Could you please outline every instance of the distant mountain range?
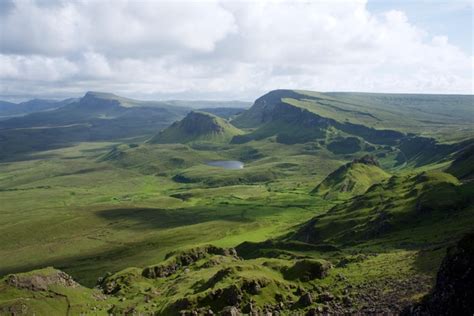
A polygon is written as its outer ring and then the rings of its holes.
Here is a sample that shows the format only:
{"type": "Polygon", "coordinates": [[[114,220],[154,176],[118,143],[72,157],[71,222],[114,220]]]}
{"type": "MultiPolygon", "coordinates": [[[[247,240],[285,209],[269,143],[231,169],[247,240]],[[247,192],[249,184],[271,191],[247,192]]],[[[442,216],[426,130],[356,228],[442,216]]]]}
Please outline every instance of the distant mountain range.
{"type": "Polygon", "coordinates": [[[196,106],[206,107],[209,111],[225,117],[229,117],[244,110],[248,103],[236,101],[167,101],[142,101],[121,97],[110,93],[96,92],[87,92],[82,98],[59,101],[44,100],[30,101],[16,105],[11,103],[4,103],[1,109],[0,116],[15,113],[19,115],[0,121],[0,159],[7,159],[18,154],[25,154],[32,151],[45,150],[62,147],[76,142],[114,140],[125,138],[133,139],[137,138],[143,140],[151,136],[175,121],[181,119],[196,106]],[[240,106],[235,108],[229,106],[240,106]]]}
{"type": "MultiPolygon", "coordinates": [[[[97,92],[87,92],[85,96],[94,96],[97,98],[104,100],[115,100],[125,107],[156,107],[171,106],[184,107],[196,109],[206,108],[210,110],[221,109],[220,111],[226,112],[226,110],[237,112],[236,109],[244,109],[251,106],[251,102],[239,101],[232,101],[198,100],[177,100],[155,101],[142,101],[118,96],[111,93],[97,92]]],[[[18,103],[9,102],[0,100],[0,120],[18,116],[22,116],[30,113],[55,109],[80,101],[81,98],[69,98],[62,100],[38,99],[34,99],[18,103]]]]}
{"type": "Polygon", "coordinates": [[[4,119],[16,116],[24,115],[30,113],[55,109],[77,101],[78,100],[72,98],[59,101],[55,100],[35,99],[19,103],[14,103],[0,100],[0,119],[4,119]]]}
{"type": "Polygon", "coordinates": [[[152,139],[157,142],[170,141],[181,143],[206,139],[208,131],[198,125],[214,120],[222,131],[220,140],[237,144],[273,137],[277,143],[290,144],[318,141],[319,145],[336,154],[348,154],[358,152],[371,152],[385,146],[393,146],[400,164],[415,160],[424,161],[441,156],[453,151],[453,144],[466,139],[466,135],[474,135],[474,119],[472,113],[473,96],[455,95],[366,94],[362,93],[323,93],[295,90],[274,90],[261,97],[247,111],[248,103],[237,101],[141,101],[101,92],[88,92],[82,98],[59,101],[45,100],[34,100],[18,104],[3,102],[0,106],[0,115],[19,115],[0,120],[0,159],[7,159],[13,155],[62,147],[72,143],[87,141],[113,141],[127,138],[131,141],[142,141],[152,137],[162,130],[169,128],[152,139]],[[198,108],[200,115],[195,114],[180,123],[172,124],[182,119],[192,110],[198,108]],[[189,122],[192,117],[210,118],[209,114],[213,116],[212,120],[196,120],[190,128],[189,122]],[[436,145],[439,141],[452,143],[449,145],[436,145]],[[418,154],[423,147],[423,156],[418,154]]]}

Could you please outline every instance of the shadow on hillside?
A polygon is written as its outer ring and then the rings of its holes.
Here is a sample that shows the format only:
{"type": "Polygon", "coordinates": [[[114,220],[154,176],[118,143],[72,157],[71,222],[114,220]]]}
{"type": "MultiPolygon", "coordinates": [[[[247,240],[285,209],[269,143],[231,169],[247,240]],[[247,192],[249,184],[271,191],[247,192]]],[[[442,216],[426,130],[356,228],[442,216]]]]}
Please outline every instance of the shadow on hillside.
{"type": "Polygon", "coordinates": [[[191,208],[181,209],[138,208],[120,208],[103,210],[96,212],[96,215],[110,222],[111,227],[115,229],[131,229],[136,230],[173,228],[185,226],[212,221],[223,220],[225,221],[248,222],[252,220],[242,215],[242,211],[239,207],[235,209],[227,207],[225,209],[209,207],[205,209],[192,207],[191,208]]]}
{"type": "MultiPolygon", "coordinates": [[[[80,254],[54,258],[46,259],[32,263],[19,263],[12,266],[0,266],[0,277],[13,273],[24,272],[51,266],[71,274],[75,280],[88,287],[94,286],[98,277],[102,276],[108,271],[115,272],[128,267],[158,263],[161,256],[181,246],[195,243],[202,233],[196,228],[187,230],[186,226],[206,222],[223,220],[232,221],[249,221],[239,213],[222,211],[221,216],[210,213],[215,212],[201,209],[183,210],[167,210],[151,208],[130,208],[126,209],[110,209],[96,212],[97,215],[110,221],[109,228],[120,230],[132,229],[136,230],[174,228],[183,227],[184,229],[162,235],[135,241],[119,241],[104,239],[108,246],[82,250],[80,254]],[[157,258],[147,262],[146,258],[150,253],[152,258],[157,258]]],[[[207,242],[205,238],[199,242],[207,242]]]]}

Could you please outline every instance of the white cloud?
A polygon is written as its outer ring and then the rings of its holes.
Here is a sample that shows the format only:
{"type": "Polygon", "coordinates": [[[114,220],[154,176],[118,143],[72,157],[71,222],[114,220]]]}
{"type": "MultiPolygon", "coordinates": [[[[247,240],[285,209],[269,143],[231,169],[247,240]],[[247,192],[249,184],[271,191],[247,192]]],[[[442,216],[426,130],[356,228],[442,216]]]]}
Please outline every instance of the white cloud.
{"type": "Polygon", "coordinates": [[[299,88],[325,91],[338,90],[455,93],[473,93],[473,58],[452,44],[446,36],[434,35],[413,25],[402,11],[390,11],[375,15],[366,10],[366,1],[224,1],[147,1],[107,0],[49,1],[19,0],[0,14],[0,94],[29,94],[33,91],[49,95],[82,92],[81,89],[108,90],[121,94],[158,96],[163,95],[210,96],[236,98],[253,98],[266,91],[277,88],[299,88]]]}

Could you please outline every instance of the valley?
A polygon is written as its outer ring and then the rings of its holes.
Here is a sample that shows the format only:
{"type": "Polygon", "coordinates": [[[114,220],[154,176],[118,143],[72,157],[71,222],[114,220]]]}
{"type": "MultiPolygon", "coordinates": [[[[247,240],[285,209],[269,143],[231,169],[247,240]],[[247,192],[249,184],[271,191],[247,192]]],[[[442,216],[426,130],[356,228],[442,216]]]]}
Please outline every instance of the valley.
{"type": "Polygon", "coordinates": [[[274,90],[258,98],[250,108],[245,102],[217,103],[174,101],[138,101],[104,93],[88,92],[81,98],[44,105],[40,111],[19,115],[8,107],[10,117],[0,121],[0,313],[94,315],[125,314],[162,315],[261,314],[265,312],[282,315],[334,313],[402,313],[429,308],[427,302],[448,249],[467,249],[460,241],[474,229],[474,112],[472,95],[435,95],[352,93],[326,93],[298,90],[274,90]]]}

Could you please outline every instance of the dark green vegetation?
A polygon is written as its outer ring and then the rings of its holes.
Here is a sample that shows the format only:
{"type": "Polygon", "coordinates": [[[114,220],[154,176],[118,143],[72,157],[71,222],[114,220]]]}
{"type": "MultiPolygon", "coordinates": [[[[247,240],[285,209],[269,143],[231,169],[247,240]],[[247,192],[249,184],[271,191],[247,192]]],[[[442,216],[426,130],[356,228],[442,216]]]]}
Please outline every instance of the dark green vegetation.
{"type": "Polygon", "coordinates": [[[0,207],[0,313],[63,315],[90,314],[104,315],[133,313],[177,315],[180,311],[223,314],[277,311],[283,314],[334,312],[393,312],[422,310],[408,307],[417,302],[432,302],[431,298],[421,299],[434,286],[436,274],[447,249],[474,228],[473,108],[471,96],[390,95],[277,90],[260,97],[248,111],[241,110],[198,103],[204,110],[189,112],[193,102],[144,102],[93,92],[60,108],[0,121],[0,207]],[[231,170],[205,165],[213,160],[238,160],[245,163],[245,169],[231,170]]]}

